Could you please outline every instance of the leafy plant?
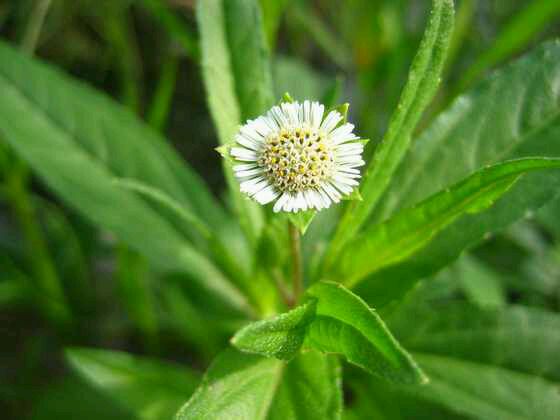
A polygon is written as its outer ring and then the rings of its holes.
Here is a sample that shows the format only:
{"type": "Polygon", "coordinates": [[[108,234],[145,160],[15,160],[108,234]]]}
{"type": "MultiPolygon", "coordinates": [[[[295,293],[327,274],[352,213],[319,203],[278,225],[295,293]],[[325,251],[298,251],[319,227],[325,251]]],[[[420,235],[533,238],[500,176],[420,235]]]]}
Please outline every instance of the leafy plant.
{"type": "MultiPolygon", "coordinates": [[[[352,117],[347,104],[336,106],[342,79],[323,76],[288,58],[272,58],[281,13],[292,13],[296,23],[310,22],[310,37],[330,52],[338,67],[349,68],[352,54],[308,4],[249,0],[198,0],[194,11],[199,39],[163,1],[141,1],[190,58],[198,61],[216,137],[219,145],[227,193],[223,202],[157,130],[164,128],[178,66],[173,59],[163,75],[146,124],[135,113],[139,93],[128,108],[52,66],[0,41],[0,169],[6,180],[6,194],[23,221],[34,222],[33,205],[41,207],[49,242],[40,236],[42,225],[23,225],[37,261],[30,277],[18,259],[17,245],[1,245],[0,305],[36,301],[61,335],[78,335],[80,310],[93,303],[79,293],[87,288],[87,250],[79,248],[87,237],[56,208],[27,193],[26,164],[45,188],[76,216],[118,240],[118,281],[126,313],[151,353],[161,352],[164,331],[178,338],[171,347],[184,349],[207,372],[129,353],[71,346],[64,357],[76,375],[61,383],[34,409],[33,418],[74,415],[55,403],[60,393],[69,395],[69,404],[82,405],[77,389],[88,395],[80,412],[110,418],[175,419],[315,419],[415,418],[552,419],[560,413],[559,315],[560,265],[558,213],[560,209],[560,41],[547,41],[488,76],[433,118],[449,49],[456,55],[453,0],[433,0],[425,30],[383,139],[373,145],[358,187],[325,192],[329,202],[280,213],[245,197],[242,173],[261,170],[252,163],[234,161],[244,154],[234,145],[242,124],[255,124],[276,102],[308,114],[320,108],[307,95],[327,103],[324,121],[335,118],[332,129],[342,133],[352,117]],[[286,85],[296,90],[287,95],[273,90],[286,85]],[[492,244],[496,252],[484,251],[497,236],[504,242],[492,244]],[[56,257],[73,261],[70,267],[61,267],[56,257]],[[498,261],[502,247],[508,256],[506,265],[498,261]],[[311,81],[300,88],[293,78],[311,81]],[[513,249],[524,257],[513,262],[513,249]],[[537,222],[518,223],[536,215],[537,222]],[[68,287],[73,280],[84,286],[68,287]]],[[[493,46],[457,84],[469,86],[485,69],[515,51],[558,10],[548,2],[536,2],[512,21],[493,46]],[[529,17],[532,27],[517,37],[514,30],[529,17]]],[[[108,31],[128,48],[118,25],[121,8],[108,31]]],[[[366,142],[349,136],[349,151],[362,153],[366,142]]],[[[357,169],[353,166],[345,174],[355,181],[357,169]]]]}

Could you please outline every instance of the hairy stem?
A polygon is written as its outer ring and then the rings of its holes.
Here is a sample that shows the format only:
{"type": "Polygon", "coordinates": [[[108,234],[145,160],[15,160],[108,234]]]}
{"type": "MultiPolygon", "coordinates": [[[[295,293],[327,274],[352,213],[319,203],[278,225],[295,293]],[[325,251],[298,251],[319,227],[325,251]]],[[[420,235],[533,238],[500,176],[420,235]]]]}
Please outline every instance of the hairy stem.
{"type": "Polygon", "coordinates": [[[288,227],[289,231],[290,243],[293,266],[293,296],[294,294],[293,304],[297,303],[299,300],[303,291],[303,272],[301,250],[301,238],[300,233],[295,224],[289,223],[288,227]]]}

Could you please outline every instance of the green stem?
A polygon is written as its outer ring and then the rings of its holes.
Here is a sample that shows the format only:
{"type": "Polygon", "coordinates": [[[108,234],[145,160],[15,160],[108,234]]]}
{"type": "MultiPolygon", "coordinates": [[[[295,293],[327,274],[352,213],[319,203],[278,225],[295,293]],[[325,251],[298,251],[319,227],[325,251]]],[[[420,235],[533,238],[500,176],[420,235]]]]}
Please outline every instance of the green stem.
{"type": "Polygon", "coordinates": [[[301,238],[299,230],[293,223],[289,223],[288,227],[289,231],[290,243],[293,266],[293,275],[292,279],[293,283],[293,300],[292,304],[298,303],[303,291],[303,269],[301,251],[301,238]]]}
{"type": "Polygon", "coordinates": [[[44,294],[43,302],[48,316],[59,325],[63,326],[70,321],[70,314],[64,292],[48,251],[47,245],[40,225],[37,219],[30,195],[27,189],[27,181],[26,170],[20,165],[16,165],[6,177],[6,184],[11,206],[24,235],[31,269],[40,289],[44,294]]]}
{"type": "Polygon", "coordinates": [[[35,50],[43,24],[51,3],[51,0],[38,0],[37,4],[32,13],[24,36],[21,43],[21,48],[32,55],[35,50]]]}

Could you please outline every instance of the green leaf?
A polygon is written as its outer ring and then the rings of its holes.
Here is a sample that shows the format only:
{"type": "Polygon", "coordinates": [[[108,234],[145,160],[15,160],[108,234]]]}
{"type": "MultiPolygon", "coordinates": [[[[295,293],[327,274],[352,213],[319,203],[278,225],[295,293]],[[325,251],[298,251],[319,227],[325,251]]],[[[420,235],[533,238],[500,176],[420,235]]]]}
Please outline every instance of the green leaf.
{"type": "Polygon", "coordinates": [[[203,237],[208,238],[212,235],[209,229],[197,216],[181,206],[180,204],[170,197],[164,192],[138,181],[131,179],[120,178],[113,181],[115,184],[121,188],[138,193],[140,195],[145,197],[166,209],[171,211],[176,217],[184,221],[186,225],[189,225],[195,228],[203,237]]]}
{"type": "Polygon", "coordinates": [[[177,413],[176,420],[197,419],[233,419],[237,418],[257,420],[272,419],[293,420],[305,418],[311,420],[340,420],[342,401],[340,386],[340,369],[335,359],[331,356],[327,356],[312,352],[300,355],[288,364],[273,358],[266,358],[242,353],[229,349],[220,355],[209,368],[200,386],[193,396],[177,413]]]}
{"type": "Polygon", "coordinates": [[[290,92],[297,98],[301,100],[306,99],[320,101],[326,93],[326,88],[329,82],[328,77],[316,71],[303,61],[291,57],[279,56],[275,59],[273,68],[274,72],[275,92],[275,96],[279,97],[286,92],[290,92]]]}
{"type": "MultiPolygon", "coordinates": [[[[557,140],[560,127],[560,91],[556,88],[560,82],[560,42],[550,42],[496,73],[468,94],[458,99],[450,109],[442,114],[420,137],[395,176],[390,189],[381,202],[380,210],[375,216],[374,221],[385,220],[398,209],[410,206],[480,168],[507,159],[536,156],[560,157],[560,144],[557,140]]],[[[528,174],[488,211],[463,217],[438,234],[428,246],[404,262],[380,271],[367,281],[368,286],[356,291],[369,302],[379,307],[400,296],[410,288],[417,279],[429,276],[455,259],[465,250],[477,244],[489,235],[505,228],[514,221],[531,214],[558,195],[559,174],[554,172],[528,174]]]]}
{"type": "Polygon", "coordinates": [[[242,120],[257,117],[273,105],[275,100],[273,89],[268,47],[265,36],[260,7],[258,0],[227,0],[222,2],[224,9],[224,14],[230,55],[242,120]]]}
{"type": "Polygon", "coordinates": [[[392,117],[385,137],[379,146],[372,161],[367,168],[361,187],[361,193],[364,200],[348,208],[344,215],[338,228],[329,253],[329,258],[332,262],[344,244],[355,235],[374,209],[379,199],[389,184],[393,174],[400,164],[409,146],[413,132],[425,109],[433,98],[438,86],[453,28],[454,10],[452,0],[434,0],[430,19],[417,54],[411,66],[407,83],[403,91],[398,105],[392,117]]]}
{"type": "Polygon", "coordinates": [[[265,419],[283,372],[284,364],[279,360],[244,354],[231,349],[218,356],[208,370],[201,384],[193,396],[179,411],[176,415],[176,420],[232,418],[238,417],[256,419],[265,419]]]}
{"type": "MultiPolygon", "coordinates": [[[[502,418],[506,419],[553,418],[560,404],[560,395],[557,391],[560,384],[560,362],[556,356],[560,342],[560,315],[539,309],[516,306],[497,309],[481,309],[471,305],[439,297],[426,301],[426,294],[417,289],[410,302],[397,310],[390,320],[390,325],[430,377],[430,384],[425,387],[413,389],[405,387],[396,389],[434,401],[460,413],[479,418],[502,418]]],[[[451,269],[447,281],[455,280],[451,269]]],[[[435,289],[429,282],[423,285],[435,289]]]]}
{"type": "Polygon", "coordinates": [[[300,419],[319,420],[340,420],[343,402],[341,385],[342,381],[341,368],[336,357],[332,355],[325,355],[314,351],[310,351],[300,355],[287,365],[280,385],[270,410],[268,418],[272,420],[300,419]]]}
{"type": "Polygon", "coordinates": [[[35,401],[29,417],[32,420],[46,420],[78,418],[82,420],[137,420],[138,418],[128,410],[117,403],[108,396],[99,391],[82,379],[73,375],[53,383],[49,383],[45,390],[35,397],[35,401]]]}
{"type": "Polygon", "coordinates": [[[348,361],[379,377],[395,383],[425,383],[427,379],[410,356],[393,337],[379,316],[373,309],[368,307],[363,300],[346,289],[341,284],[330,282],[318,282],[308,290],[307,295],[317,299],[316,316],[307,329],[304,346],[328,353],[338,353],[344,355],[348,361]]]}
{"type": "Polygon", "coordinates": [[[452,302],[434,309],[434,305],[427,304],[420,308],[397,311],[396,319],[391,318],[390,324],[402,339],[403,344],[412,351],[435,355],[447,356],[487,365],[495,365],[508,369],[545,378],[550,381],[560,382],[560,361],[556,355],[560,341],[560,318],[558,314],[539,309],[520,306],[509,306],[503,309],[495,308],[481,309],[469,304],[452,302]]]}
{"type": "Polygon", "coordinates": [[[235,334],[231,341],[234,346],[240,350],[246,352],[253,353],[285,360],[290,360],[296,355],[304,341],[306,329],[307,325],[312,321],[315,314],[315,301],[311,301],[290,311],[268,320],[264,320],[249,324],[241,330],[235,334]]]}
{"type": "Polygon", "coordinates": [[[171,417],[177,410],[186,397],[194,391],[199,381],[197,375],[183,367],[145,358],[141,358],[120,352],[88,349],[71,349],[66,352],[68,360],[76,371],[85,379],[101,390],[107,395],[132,411],[140,418],[146,420],[157,420],[171,417]]]}
{"type": "Polygon", "coordinates": [[[478,418],[518,420],[539,419],[554,419],[560,411],[560,395],[558,391],[558,385],[544,380],[538,377],[509,371],[504,369],[438,356],[414,354],[430,377],[431,381],[427,387],[416,388],[410,391],[415,395],[441,404],[459,413],[478,418]]]}
{"type": "Polygon", "coordinates": [[[453,271],[460,285],[468,300],[474,304],[483,307],[496,307],[505,306],[507,301],[506,297],[506,293],[499,274],[483,263],[478,261],[474,258],[464,255],[458,262],[453,271]]]}
{"type": "Polygon", "coordinates": [[[375,216],[375,221],[384,220],[399,208],[410,206],[485,166],[509,159],[540,156],[560,157],[560,144],[555,141],[560,124],[559,112],[560,92],[556,87],[560,81],[560,41],[546,43],[509,65],[497,71],[475,88],[459,98],[426,129],[414,144],[410,152],[396,174],[390,189],[380,203],[380,210],[375,216]]]}
{"type": "Polygon", "coordinates": [[[536,0],[527,4],[525,8],[511,19],[503,28],[489,48],[485,50],[468,69],[458,83],[455,92],[459,93],[467,87],[482,74],[487,70],[515,53],[520,51],[530,43],[539,32],[546,28],[546,26],[554,21],[560,13],[560,3],[547,0],[536,0]]]}
{"type": "Polygon", "coordinates": [[[167,221],[132,193],[128,193],[112,183],[115,178],[123,177],[133,179],[164,192],[178,202],[184,209],[192,212],[211,226],[221,226],[229,220],[198,178],[154,132],[136,119],[133,115],[104,96],[48,67],[25,56],[0,43],[0,133],[13,148],[63,200],[90,220],[113,233],[121,240],[144,255],[160,270],[186,272],[195,280],[221,297],[228,304],[245,311],[247,307],[246,299],[205,256],[196,249],[167,221]]]}
{"type": "Polygon", "coordinates": [[[537,214],[537,220],[556,237],[557,240],[560,240],[560,219],[557,217],[560,213],[560,196],[553,200],[541,209],[537,214]]]}
{"type": "Polygon", "coordinates": [[[331,60],[339,66],[344,69],[348,68],[352,60],[350,51],[320,18],[316,14],[313,7],[305,2],[294,2],[293,6],[288,9],[290,19],[298,24],[298,29],[307,33],[331,60]]]}
{"type": "Polygon", "coordinates": [[[346,284],[353,286],[362,278],[387,266],[400,262],[428,243],[441,230],[465,213],[475,214],[488,208],[502,195],[508,191],[521,174],[531,171],[549,168],[560,168],[560,159],[521,159],[502,163],[480,170],[454,186],[436,194],[412,208],[403,210],[382,224],[372,226],[348,245],[343,253],[339,274],[342,274],[346,284]]]}
{"type": "MultiPolygon", "coordinates": [[[[256,0],[241,1],[237,0],[229,1],[215,0],[209,1],[197,2],[196,14],[199,30],[202,55],[202,71],[210,110],[217,132],[220,145],[225,145],[233,141],[244,116],[263,113],[265,109],[257,109],[273,98],[270,78],[266,52],[263,48],[264,42],[258,7],[256,0]],[[243,18],[251,19],[248,22],[239,20],[243,18]],[[230,45],[228,40],[232,41],[236,45],[230,45]],[[249,97],[251,91],[255,98],[249,97]]],[[[247,237],[255,245],[263,224],[262,208],[241,194],[238,183],[234,178],[230,165],[224,160],[224,171],[239,221],[247,237]]]]}

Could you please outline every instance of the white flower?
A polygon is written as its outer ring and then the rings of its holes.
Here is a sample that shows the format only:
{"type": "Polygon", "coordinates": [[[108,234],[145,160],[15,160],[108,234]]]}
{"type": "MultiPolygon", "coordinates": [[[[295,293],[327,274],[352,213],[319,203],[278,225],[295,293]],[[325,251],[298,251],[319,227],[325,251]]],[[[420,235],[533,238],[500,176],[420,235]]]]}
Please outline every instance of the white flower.
{"type": "Polygon", "coordinates": [[[316,102],[305,101],[301,104],[297,102],[285,103],[275,106],[264,115],[249,121],[241,127],[235,138],[235,144],[229,152],[235,160],[243,162],[232,167],[243,191],[262,205],[276,201],[273,208],[274,212],[284,211],[289,212],[312,209],[320,210],[340,201],[343,196],[351,193],[358,184],[360,173],[357,168],[365,164],[362,158],[363,144],[353,132],[354,126],[349,123],[340,124],[344,117],[338,112],[333,110],[324,118],[324,106],[316,102]]]}

